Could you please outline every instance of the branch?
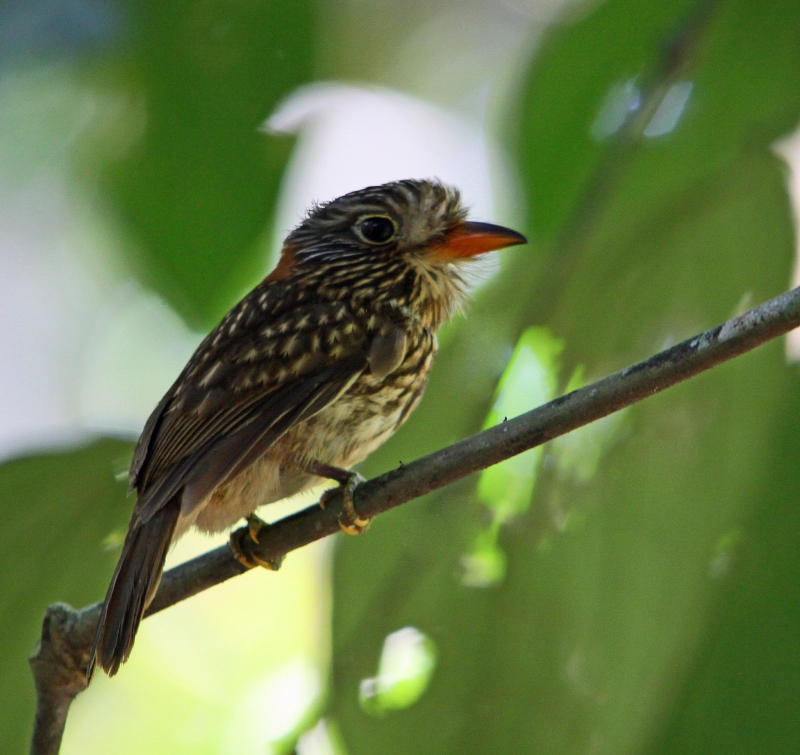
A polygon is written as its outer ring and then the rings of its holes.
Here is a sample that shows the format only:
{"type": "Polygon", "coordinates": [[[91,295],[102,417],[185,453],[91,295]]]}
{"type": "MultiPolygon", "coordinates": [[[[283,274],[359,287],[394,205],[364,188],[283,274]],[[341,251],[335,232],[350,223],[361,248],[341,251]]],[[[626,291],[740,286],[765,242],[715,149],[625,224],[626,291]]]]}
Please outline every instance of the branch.
{"type": "MultiPolygon", "coordinates": [[[[796,288],[712,329],[587,386],[556,399],[544,405],[362,484],[356,491],[355,500],[359,514],[370,518],[569,432],[648,397],[741,354],[800,326],[800,288],[796,288]]],[[[74,697],[87,686],[85,670],[100,604],[77,611],[62,603],[48,608],[39,645],[31,659],[38,699],[32,755],[56,755],[69,706],[74,697]]],[[[153,614],[247,570],[225,545],[165,572],[156,597],[145,615],[153,614]]],[[[279,559],[287,553],[339,531],[338,517],[341,510],[341,496],[336,496],[324,511],[316,504],[281,520],[261,532],[258,555],[265,560],[279,559]]]]}
{"type": "Polygon", "coordinates": [[[41,637],[29,661],[34,679],[37,701],[33,736],[30,751],[31,755],[58,755],[69,708],[74,698],[89,685],[85,672],[89,658],[89,652],[99,614],[100,603],[79,611],[63,603],[49,605],[43,621],[41,637]]]}

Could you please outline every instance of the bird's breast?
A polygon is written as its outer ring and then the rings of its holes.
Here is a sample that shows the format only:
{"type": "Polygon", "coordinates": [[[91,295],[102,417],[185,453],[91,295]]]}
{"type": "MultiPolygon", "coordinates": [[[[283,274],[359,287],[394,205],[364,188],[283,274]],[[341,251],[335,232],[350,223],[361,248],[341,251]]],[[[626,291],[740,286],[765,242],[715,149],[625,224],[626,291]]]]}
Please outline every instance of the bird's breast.
{"type": "Polygon", "coordinates": [[[295,425],[276,441],[263,456],[236,477],[218,488],[192,521],[184,524],[196,524],[202,531],[214,532],[223,529],[262,505],[294,495],[320,483],[319,479],[300,470],[304,462],[312,460],[349,470],[383,444],[404,423],[421,399],[436,350],[436,337],[426,331],[408,339],[405,357],[392,373],[384,377],[375,376],[367,370],[338,398],[315,415],[295,425]]]}
{"type": "Polygon", "coordinates": [[[302,423],[288,433],[285,442],[293,446],[291,452],[347,469],[361,461],[386,441],[406,420],[422,397],[436,350],[436,341],[433,335],[426,331],[409,338],[405,356],[395,370],[387,376],[377,376],[366,370],[343,395],[316,415],[302,423]]]}

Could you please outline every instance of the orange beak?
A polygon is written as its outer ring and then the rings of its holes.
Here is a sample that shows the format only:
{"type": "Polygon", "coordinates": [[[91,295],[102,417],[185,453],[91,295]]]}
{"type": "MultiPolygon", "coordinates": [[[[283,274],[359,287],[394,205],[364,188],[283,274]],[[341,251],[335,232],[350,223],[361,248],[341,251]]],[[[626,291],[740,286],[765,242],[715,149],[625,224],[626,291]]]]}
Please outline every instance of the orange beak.
{"type": "Polygon", "coordinates": [[[431,249],[433,256],[438,259],[447,259],[466,258],[511,246],[527,243],[527,239],[522,235],[505,227],[488,223],[472,222],[465,222],[460,223],[448,232],[442,242],[431,249]]]}

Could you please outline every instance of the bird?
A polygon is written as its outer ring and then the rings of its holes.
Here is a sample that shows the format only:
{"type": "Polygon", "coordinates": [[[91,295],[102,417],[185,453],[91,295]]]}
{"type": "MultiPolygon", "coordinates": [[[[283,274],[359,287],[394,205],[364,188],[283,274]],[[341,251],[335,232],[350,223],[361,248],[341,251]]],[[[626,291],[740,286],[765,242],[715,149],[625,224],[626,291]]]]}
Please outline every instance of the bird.
{"type": "Polygon", "coordinates": [[[111,677],[129,657],[141,619],[158,588],[169,546],[192,527],[207,533],[223,532],[244,517],[249,527],[230,536],[233,553],[246,565],[277,568],[277,563],[261,561],[248,550],[263,525],[254,510],[332,479],[339,485],[321,497],[322,506],[332,493],[342,492],[341,529],[354,535],[369,524],[354,508],[353,492],[363,478],[351,469],[391,437],[420,402],[438,346],[437,330],[463,307],[469,291],[469,264],[483,253],[527,242],[526,237],[504,226],[469,221],[458,190],[437,180],[408,179],[365,188],[314,206],[285,239],[276,268],[225,315],[205,338],[149,417],[137,443],[129,472],[130,489],[138,494],[121,553],[103,603],[86,674],[90,679],[96,663],[111,677]]]}

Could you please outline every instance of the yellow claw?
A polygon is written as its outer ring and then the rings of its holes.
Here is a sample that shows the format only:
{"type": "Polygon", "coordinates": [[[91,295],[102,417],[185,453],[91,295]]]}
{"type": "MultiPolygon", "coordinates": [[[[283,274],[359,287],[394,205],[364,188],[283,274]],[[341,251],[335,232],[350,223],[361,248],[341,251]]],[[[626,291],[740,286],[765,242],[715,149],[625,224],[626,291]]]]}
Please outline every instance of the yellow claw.
{"type": "Polygon", "coordinates": [[[342,518],[339,519],[339,526],[342,531],[350,535],[357,535],[362,533],[368,529],[371,520],[355,516],[355,518],[348,522],[342,520],[342,518]]]}
{"type": "Polygon", "coordinates": [[[353,492],[356,485],[343,489],[343,514],[339,518],[339,525],[341,530],[346,533],[352,535],[362,534],[369,527],[370,519],[361,517],[355,509],[353,498],[353,492]]]}
{"type": "Polygon", "coordinates": [[[339,492],[340,488],[336,487],[325,490],[321,495],[318,503],[321,509],[324,510],[326,509],[328,501],[335,496],[339,492]]]}
{"type": "Polygon", "coordinates": [[[256,545],[259,543],[259,534],[262,529],[269,527],[270,526],[253,513],[248,516],[247,522],[247,526],[250,537],[256,545]]]}
{"type": "Polygon", "coordinates": [[[324,511],[329,501],[341,492],[342,498],[342,507],[343,511],[339,518],[340,529],[345,533],[353,535],[360,534],[367,529],[371,520],[358,515],[354,505],[354,492],[359,485],[366,480],[356,472],[349,472],[346,481],[340,483],[338,487],[325,490],[320,497],[319,505],[324,511]]]}
{"type": "Polygon", "coordinates": [[[262,530],[269,528],[268,524],[259,519],[254,513],[248,517],[247,525],[236,530],[230,535],[229,544],[235,558],[249,569],[259,566],[274,571],[279,569],[283,560],[283,556],[272,559],[263,559],[253,548],[259,544],[259,535],[262,530]]]}
{"type": "Polygon", "coordinates": [[[348,482],[340,487],[343,501],[342,506],[343,512],[339,519],[339,525],[341,530],[346,533],[352,535],[362,534],[369,527],[370,519],[359,516],[354,504],[354,493],[356,489],[364,480],[362,476],[353,472],[348,482]]]}

